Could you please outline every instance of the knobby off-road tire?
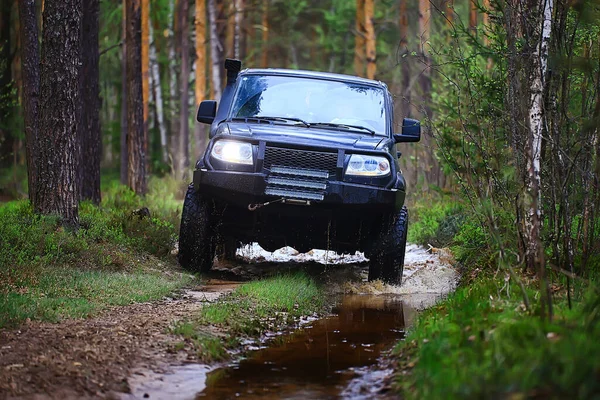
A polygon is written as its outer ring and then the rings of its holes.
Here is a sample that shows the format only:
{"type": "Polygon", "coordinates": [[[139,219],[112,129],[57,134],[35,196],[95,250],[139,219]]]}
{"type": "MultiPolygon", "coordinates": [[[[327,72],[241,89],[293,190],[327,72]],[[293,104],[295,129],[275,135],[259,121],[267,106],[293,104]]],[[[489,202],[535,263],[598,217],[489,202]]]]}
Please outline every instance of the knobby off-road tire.
{"type": "Polygon", "coordinates": [[[388,228],[381,233],[380,237],[373,250],[370,254],[369,281],[380,279],[388,284],[401,285],[406,248],[406,243],[408,224],[408,211],[405,205],[396,216],[393,217],[388,228]]]}
{"type": "Polygon", "coordinates": [[[190,185],[187,191],[182,212],[179,241],[179,250],[178,259],[181,266],[191,271],[200,272],[207,272],[211,270],[215,255],[216,248],[211,220],[212,208],[210,201],[201,197],[194,189],[193,185],[190,185]]]}

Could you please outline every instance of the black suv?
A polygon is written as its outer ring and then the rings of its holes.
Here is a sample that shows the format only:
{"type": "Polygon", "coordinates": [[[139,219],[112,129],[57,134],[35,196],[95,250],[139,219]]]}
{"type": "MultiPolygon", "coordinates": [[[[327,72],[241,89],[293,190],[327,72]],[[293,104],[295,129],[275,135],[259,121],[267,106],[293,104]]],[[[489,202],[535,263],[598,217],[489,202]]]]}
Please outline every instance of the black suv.
{"type": "Polygon", "coordinates": [[[395,144],[401,142],[416,142],[420,140],[420,124],[417,120],[404,119],[401,134],[394,134],[392,98],[385,83],[346,75],[279,69],[248,69],[240,72],[242,64],[236,60],[226,60],[227,84],[218,108],[216,101],[203,101],[199,107],[197,118],[200,123],[210,124],[210,141],[204,155],[197,161],[193,179],[184,200],[179,242],[179,262],[185,268],[205,272],[211,269],[215,256],[233,260],[240,244],[257,242],[269,252],[288,245],[303,253],[314,248],[331,250],[341,253],[363,251],[370,260],[369,280],[379,279],[399,285],[402,278],[408,220],[405,198],[405,180],[399,168],[395,144]]]}

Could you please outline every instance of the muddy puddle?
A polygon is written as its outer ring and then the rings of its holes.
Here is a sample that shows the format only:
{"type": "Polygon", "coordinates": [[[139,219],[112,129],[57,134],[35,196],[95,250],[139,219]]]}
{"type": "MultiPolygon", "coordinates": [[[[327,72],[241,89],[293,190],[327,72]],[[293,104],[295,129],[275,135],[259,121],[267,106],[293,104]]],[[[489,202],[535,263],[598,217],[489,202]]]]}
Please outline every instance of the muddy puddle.
{"type": "Polygon", "coordinates": [[[189,365],[175,368],[166,374],[156,374],[148,376],[136,383],[131,381],[133,398],[212,399],[244,398],[248,399],[363,398],[380,398],[386,390],[386,381],[391,371],[387,369],[382,356],[404,337],[407,326],[412,322],[417,311],[405,301],[405,295],[343,295],[333,309],[333,315],[306,323],[301,329],[269,338],[254,350],[247,353],[245,358],[215,369],[202,365],[189,365]]]}
{"type": "Polygon", "coordinates": [[[407,328],[412,324],[418,311],[430,306],[454,289],[458,275],[444,253],[409,244],[406,255],[403,283],[400,287],[387,285],[380,282],[366,282],[368,261],[360,254],[342,256],[314,251],[303,255],[285,248],[273,254],[256,247],[243,249],[237,255],[248,263],[222,267],[229,272],[251,279],[299,264],[334,264],[333,271],[326,267],[317,267],[338,279],[327,278],[327,285],[332,293],[341,293],[331,314],[324,318],[306,322],[298,330],[271,335],[258,345],[252,344],[244,357],[226,365],[212,366],[193,364],[169,368],[167,373],[146,375],[128,380],[133,393],[125,398],[216,399],[244,398],[248,399],[363,398],[384,398],[392,371],[386,363],[386,355],[398,341],[403,339],[407,328]]]}
{"type": "Polygon", "coordinates": [[[195,398],[225,399],[236,398],[331,398],[365,396],[376,396],[383,386],[385,374],[374,374],[369,367],[378,365],[382,352],[389,350],[398,340],[404,338],[406,314],[410,316],[415,312],[395,296],[351,295],[343,297],[334,309],[334,315],[314,321],[296,332],[276,338],[265,348],[251,352],[247,358],[226,367],[214,370],[207,375],[205,389],[197,394],[195,398]],[[358,379],[361,384],[350,386],[351,381],[358,379]]]}

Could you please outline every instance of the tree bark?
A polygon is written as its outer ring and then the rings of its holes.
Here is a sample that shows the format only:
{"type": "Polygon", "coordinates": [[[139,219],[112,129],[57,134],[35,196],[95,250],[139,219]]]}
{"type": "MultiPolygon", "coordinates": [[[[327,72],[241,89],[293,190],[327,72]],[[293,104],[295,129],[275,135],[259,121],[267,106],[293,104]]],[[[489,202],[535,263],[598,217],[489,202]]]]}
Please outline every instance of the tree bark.
{"type": "Polygon", "coordinates": [[[28,191],[31,204],[38,204],[35,200],[36,176],[36,172],[35,163],[37,162],[38,136],[38,116],[40,75],[39,36],[36,12],[35,0],[24,0],[19,2],[20,34],[22,46],[21,49],[21,56],[23,75],[23,113],[25,133],[26,149],[26,157],[28,176],[28,191]]]}
{"type": "Polygon", "coordinates": [[[220,60],[220,52],[222,48],[219,39],[217,28],[217,13],[216,0],[208,0],[208,7],[209,19],[211,63],[212,66],[211,71],[211,87],[214,99],[218,101],[220,100],[222,91],[222,78],[220,60]]]}
{"type": "MultiPolygon", "coordinates": [[[[196,41],[195,47],[196,61],[195,66],[195,102],[197,107],[205,98],[206,90],[206,0],[196,0],[195,7],[195,19],[196,41]]],[[[194,135],[195,143],[195,156],[197,157],[202,153],[206,146],[206,128],[201,124],[195,123],[194,135]]]]}
{"type": "Polygon", "coordinates": [[[178,93],[177,90],[178,85],[177,62],[180,57],[177,51],[178,42],[176,32],[178,28],[177,19],[177,13],[179,0],[169,0],[169,13],[170,29],[169,52],[169,113],[170,125],[171,143],[170,147],[171,165],[174,173],[177,168],[177,153],[179,146],[178,142],[179,138],[179,120],[177,112],[178,93]]]}
{"type": "Polygon", "coordinates": [[[469,3],[469,29],[474,33],[476,32],[477,28],[477,12],[478,14],[477,5],[477,1],[479,0],[470,0],[469,3]]]}
{"type": "Polygon", "coordinates": [[[399,30],[400,36],[399,51],[401,67],[401,105],[401,112],[403,117],[410,117],[411,115],[410,105],[411,101],[410,80],[410,60],[408,46],[409,24],[407,10],[407,0],[400,0],[399,5],[399,30]]]}
{"type": "Polygon", "coordinates": [[[152,76],[153,89],[156,111],[156,117],[159,129],[161,149],[161,159],[163,163],[168,163],[168,144],[167,131],[164,113],[164,106],[161,82],[160,67],[158,60],[156,48],[154,41],[154,37],[152,23],[149,26],[151,42],[150,43],[150,63],[152,76]]]}
{"type": "Polygon", "coordinates": [[[122,0],[122,40],[123,42],[121,54],[121,124],[120,147],[120,180],[121,184],[126,185],[128,184],[128,151],[127,147],[128,119],[128,93],[127,89],[128,85],[127,80],[127,42],[126,38],[127,24],[127,0],[122,0]]]}
{"type": "Polygon", "coordinates": [[[244,9],[244,0],[234,0],[235,15],[234,20],[235,24],[234,37],[234,50],[233,55],[235,59],[241,59],[241,44],[242,32],[244,9]]]}
{"type": "MultiPolygon", "coordinates": [[[[11,16],[12,0],[0,0],[0,99],[10,98],[13,87],[12,82],[13,78],[12,73],[11,40],[11,16]]],[[[0,121],[4,122],[0,128],[0,166],[9,166],[15,142],[14,135],[9,129],[7,122],[10,118],[14,108],[7,101],[0,101],[0,121]]],[[[22,31],[23,20],[21,23],[16,24],[21,32],[22,31]]],[[[16,41],[22,42],[22,38],[16,41]]]]}
{"type": "Polygon", "coordinates": [[[366,77],[369,79],[375,79],[376,69],[376,36],[373,22],[374,14],[374,0],[365,0],[365,23],[366,45],[366,59],[367,63],[366,68],[366,77]]]}
{"type": "Polygon", "coordinates": [[[82,42],[82,53],[83,57],[82,64],[81,88],[83,108],[81,129],[80,134],[82,150],[81,154],[80,181],[81,200],[90,200],[96,204],[100,203],[101,199],[100,180],[100,167],[102,151],[102,145],[99,112],[101,107],[99,83],[99,0],[83,0],[83,18],[82,27],[83,31],[82,42]]]}
{"type": "Polygon", "coordinates": [[[366,45],[366,32],[364,20],[365,10],[365,0],[356,0],[356,5],[355,40],[354,63],[354,71],[355,75],[363,77],[365,75],[366,45]]]}
{"type": "Polygon", "coordinates": [[[261,68],[268,68],[269,64],[269,22],[268,18],[269,12],[269,0],[263,0],[262,7],[262,47],[261,64],[261,68]]]}
{"type": "Polygon", "coordinates": [[[146,155],[146,170],[149,170],[149,164],[150,158],[148,150],[149,146],[149,136],[150,94],[150,62],[149,58],[150,52],[150,9],[149,0],[141,0],[141,69],[142,81],[143,103],[143,116],[144,152],[146,155]]]}
{"type": "Polygon", "coordinates": [[[178,170],[182,179],[186,179],[188,174],[189,160],[189,81],[190,77],[189,40],[188,8],[189,2],[185,0],[179,2],[179,9],[177,14],[179,21],[179,30],[178,39],[180,40],[181,56],[180,95],[180,117],[179,148],[178,160],[179,165],[178,170]]]}
{"type": "Polygon", "coordinates": [[[146,173],[146,160],[144,134],[143,92],[141,70],[142,66],[141,53],[142,42],[141,25],[141,0],[127,0],[127,9],[127,82],[128,124],[127,144],[128,150],[128,186],[139,195],[143,195],[147,192],[146,173]]]}
{"type": "Polygon", "coordinates": [[[64,225],[78,228],[78,206],[79,190],[76,170],[80,151],[80,144],[78,140],[79,125],[82,101],[80,90],[82,16],[82,0],[48,0],[45,4],[41,58],[39,121],[39,150],[36,154],[36,184],[34,210],[44,214],[56,214],[60,216],[64,225]]]}

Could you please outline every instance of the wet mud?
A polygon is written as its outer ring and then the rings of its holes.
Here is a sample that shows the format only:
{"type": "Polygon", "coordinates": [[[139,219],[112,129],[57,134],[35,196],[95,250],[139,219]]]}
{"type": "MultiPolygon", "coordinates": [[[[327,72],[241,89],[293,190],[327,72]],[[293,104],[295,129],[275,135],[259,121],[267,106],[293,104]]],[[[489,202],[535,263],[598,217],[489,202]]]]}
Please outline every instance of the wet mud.
{"type": "Polygon", "coordinates": [[[238,250],[236,263],[217,263],[212,274],[214,283],[219,276],[224,279],[251,280],[282,272],[302,270],[324,283],[332,295],[337,299],[330,315],[324,318],[305,322],[300,329],[290,332],[280,332],[246,348],[245,357],[226,365],[210,366],[195,364],[173,367],[166,373],[134,377],[128,381],[132,393],[125,398],[219,399],[242,398],[252,399],[357,398],[367,399],[385,397],[388,387],[387,382],[392,371],[387,365],[386,355],[398,341],[403,339],[407,328],[412,324],[418,311],[430,306],[455,288],[458,275],[453,267],[450,253],[442,249],[426,249],[412,244],[407,247],[402,287],[376,282],[367,282],[368,262],[361,253],[343,255],[317,250],[301,254],[290,248],[284,248],[272,253],[267,252],[255,244],[238,250]]]}
{"type": "Polygon", "coordinates": [[[415,314],[414,310],[404,304],[398,296],[348,295],[342,298],[334,310],[334,315],[313,322],[299,330],[271,341],[266,348],[251,352],[247,358],[228,366],[214,370],[206,376],[206,388],[196,394],[196,398],[224,399],[235,398],[338,398],[343,395],[351,397],[378,395],[383,386],[384,373],[367,375],[368,368],[379,364],[382,352],[389,350],[392,345],[404,337],[406,314],[415,314]],[[349,389],[350,382],[358,377],[362,384],[349,389]]]}

